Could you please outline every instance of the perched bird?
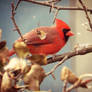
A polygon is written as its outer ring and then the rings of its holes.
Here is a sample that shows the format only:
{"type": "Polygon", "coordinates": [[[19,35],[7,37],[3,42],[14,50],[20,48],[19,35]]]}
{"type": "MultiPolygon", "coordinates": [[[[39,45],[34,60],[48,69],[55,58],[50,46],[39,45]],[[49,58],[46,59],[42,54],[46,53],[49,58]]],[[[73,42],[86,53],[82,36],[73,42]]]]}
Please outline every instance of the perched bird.
{"type": "MultiPolygon", "coordinates": [[[[66,43],[68,41],[69,37],[74,35],[71,31],[70,27],[63,21],[59,19],[56,19],[56,26],[52,26],[48,27],[44,26],[36,28],[29,32],[24,35],[23,34],[23,38],[26,40],[26,43],[30,53],[33,55],[48,55],[57,53],[66,43]]],[[[14,48],[10,50],[9,54],[11,57],[14,53],[15,54],[14,48]]],[[[22,40],[20,37],[19,39],[15,41],[15,43],[17,42],[21,42],[22,40]]]]}

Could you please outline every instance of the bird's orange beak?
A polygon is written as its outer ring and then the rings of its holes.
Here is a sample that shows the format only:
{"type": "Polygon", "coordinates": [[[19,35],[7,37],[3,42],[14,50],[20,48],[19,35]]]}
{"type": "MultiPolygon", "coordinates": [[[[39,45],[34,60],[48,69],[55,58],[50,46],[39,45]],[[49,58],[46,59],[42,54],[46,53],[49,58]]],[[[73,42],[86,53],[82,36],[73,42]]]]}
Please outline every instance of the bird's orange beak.
{"type": "Polygon", "coordinates": [[[70,31],[69,30],[66,34],[66,36],[73,36],[75,34],[73,33],[70,31]]]}

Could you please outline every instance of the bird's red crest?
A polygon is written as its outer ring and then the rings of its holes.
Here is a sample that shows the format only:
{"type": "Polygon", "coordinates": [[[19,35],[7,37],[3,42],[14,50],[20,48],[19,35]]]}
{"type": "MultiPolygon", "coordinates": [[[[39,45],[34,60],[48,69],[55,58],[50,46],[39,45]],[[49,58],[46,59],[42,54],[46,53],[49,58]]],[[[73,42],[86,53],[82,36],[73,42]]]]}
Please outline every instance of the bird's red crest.
{"type": "Polygon", "coordinates": [[[59,19],[56,19],[56,27],[60,29],[63,28],[70,29],[70,27],[63,21],[59,19]]]}

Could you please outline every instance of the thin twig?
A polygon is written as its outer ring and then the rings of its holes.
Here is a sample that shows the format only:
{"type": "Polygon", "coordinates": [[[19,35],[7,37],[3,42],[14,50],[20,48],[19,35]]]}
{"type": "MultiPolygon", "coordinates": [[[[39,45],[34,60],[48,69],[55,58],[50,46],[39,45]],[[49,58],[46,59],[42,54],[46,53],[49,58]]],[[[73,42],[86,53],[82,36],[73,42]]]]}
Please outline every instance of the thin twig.
{"type": "Polygon", "coordinates": [[[56,80],[56,78],[53,72],[51,75],[54,80],[56,80]]]}
{"type": "MultiPolygon", "coordinates": [[[[44,1],[31,0],[23,0],[21,1],[29,2],[35,4],[41,5],[49,7],[52,7],[52,4],[44,1]]],[[[83,8],[73,7],[63,7],[58,5],[54,5],[54,7],[53,8],[61,10],[77,10],[84,11],[84,9],[83,8]]],[[[88,7],[87,11],[92,12],[92,9],[89,9],[88,7]]]]}
{"type": "Polygon", "coordinates": [[[17,25],[14,17],[15,15],[15,10],[14,3],[11,3],[12,10],[12,14],[11,18],[13,23],[15,27],[15,29],[18,33],[23,41],[25,42],[25,41],[20,31],[20,30],[17,25]]]}
{"type": "Polygon", "coordinates": [[[53,23],[54,24],[59,11],[58,9],[57,9],[54,16],[53,23]]]}
{"type": "Polygon", "coordinates": [[[47,76],[53,73],[61,64],[65,62],[66,59],[67,61],[68,56],[65,56],[61,61],[52,68],[50,72],[46,73],[46,77],[47,76]]]}
{"type": "Polygon", "coordinates": [[[54,8],[53,7],[54,5],[61,1],[62,0],[50,0],[52,1],[48,1],[52,4],[52,8],[51,6],[49,12],[50,14],[54,8]]]}
{"type": "Polygon", "coordinates": [[[49,0],[44,2],[49,3],[53,3],[54,1],[55,4],[61,1],[62,0],[49,0]]]}
{"type": "Polygon", "coordinates": [[[52,7],[50,7],[49,13],[51,13],[52,12],[54,8],[53,9],[54,3],[53,1],[52,3],[52,7]]]}
{"type": "Polygon", "coordinates": [[[67,80],[64,81],[63,92],[66,92],[67,84],[68,83],[67,80]]]}
{"type": "Polygon", "coordinates": [[[15,9],[16,11],[18,7],[21,2],[21,0],[18,0],[17,4],[16,5],[15,9]]]}
{"type": "Polygon", "coordinates": [[[92,24],[90,18],[88,14],[87,9],[83,2],[81,1],[83,0],[79,0],[80,3],[83,8],[87,19],[89,23],[89,25],[91,29],[90,31],[92,31],[92,24]]]}

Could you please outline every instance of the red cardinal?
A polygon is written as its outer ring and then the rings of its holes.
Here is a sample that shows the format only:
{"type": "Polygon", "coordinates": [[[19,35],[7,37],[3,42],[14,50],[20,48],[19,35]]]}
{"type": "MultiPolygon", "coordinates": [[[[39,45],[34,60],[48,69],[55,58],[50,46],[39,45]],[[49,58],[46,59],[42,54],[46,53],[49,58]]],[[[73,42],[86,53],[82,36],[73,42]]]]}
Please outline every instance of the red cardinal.
{"type": "MultiPolygon", "coordinates": [[[[27,47],[28,47],[31,54],[34,55],[34,54],[43,55],[55,54],[56,53],[65,45],[68,40],[70,36],[73,36],[73,34],[70,30],[70,27],[64,22],[62,20],[56,19],[56,26],[46,27],[45,26],[37,28],[29,32],[24,35],[23,36],[25,40],[26,38],[27,42],[27,47]],[[43,34],[43,38],[42,36],[43,34]]],[[[15,53],[14,49],[11,49],[9,55],[11,56],[15,53]]],[[[22,41],[20,37],[17,41],[22,41]]]]}

